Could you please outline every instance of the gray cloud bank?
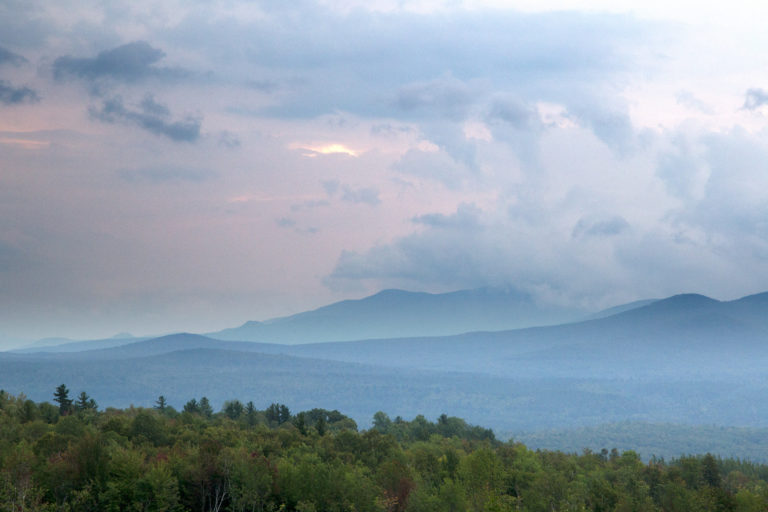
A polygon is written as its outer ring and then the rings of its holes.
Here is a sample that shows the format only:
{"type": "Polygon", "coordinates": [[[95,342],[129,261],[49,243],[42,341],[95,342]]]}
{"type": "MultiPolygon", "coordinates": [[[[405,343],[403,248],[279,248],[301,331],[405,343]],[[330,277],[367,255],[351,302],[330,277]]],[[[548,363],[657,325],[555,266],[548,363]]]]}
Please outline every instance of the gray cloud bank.
{"type": "Polygon", "coordinates": [[[22,65],[28,61],[21,55],[16,54],[5,48],[0,47],[0,65],[6,64],[10,64],[16,66],[22,65]]]}
{"type": "Polygon", "coordinates": [[[109,123],[122,122],[134,124],[154,134],[161,135],[178,142],[195,142],[200,136],[201,119],[194,117],[188,117],[180,121],[171,121],[170,112],[167,107],[155,101],[153,96],[147,95],[137,107],[133,109],[125,106],[121,97],[117,96],[103,101],[99,108],[90,108],[90,114],[97,119],[109,123]]]}
{"type": "Polygon", "coordinates": [[[87,80],[111,79],[115,81],[133,83],[151,78],[158,79],[177,79],[185,77],[189,74],[181,69],[155,66],[166,55],[163,51],[153,47],[145,41],[137,41],[122,45],[112,49],[103,51],[93,58],[82,58],[70,56],[58,57],[53,64],[54,75],[57,79],[76,78],[87,80]]]}
{"type": "Polygon", "coordinates": [[[28,87],[16,87],[6,81],[0,80],[0,103],[11,105],[25,103],[31,103],[39,101],[39,97],[36,91],[28,87]]]}

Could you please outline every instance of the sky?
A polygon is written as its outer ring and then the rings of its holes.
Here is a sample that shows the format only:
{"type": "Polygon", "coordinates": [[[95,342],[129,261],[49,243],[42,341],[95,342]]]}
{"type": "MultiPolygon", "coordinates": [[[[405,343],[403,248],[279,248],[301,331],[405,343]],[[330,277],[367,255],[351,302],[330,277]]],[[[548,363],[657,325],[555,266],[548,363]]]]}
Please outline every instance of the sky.
{"type": "Polygon", "coordinates": [[[759,3],[500,1],[247,1],[243,0],[87,1],[0,0],[0,341],[48,337],[95,338],[126,331],[138,335],[179,331],[205,332],[300,311],[390,288],[437,292],[482,287],[514,288],[531,294],[538,302],[596,310],[634,300],[694,291],[724,300],[768,290],[768,34],[764,29],[768,6],[759,3]]]}

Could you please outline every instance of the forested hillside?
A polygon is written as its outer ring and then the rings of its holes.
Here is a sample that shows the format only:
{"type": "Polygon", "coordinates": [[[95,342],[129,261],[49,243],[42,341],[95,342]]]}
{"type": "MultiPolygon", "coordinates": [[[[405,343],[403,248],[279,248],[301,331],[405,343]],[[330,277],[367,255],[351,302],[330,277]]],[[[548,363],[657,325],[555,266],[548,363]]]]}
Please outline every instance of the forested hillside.
{"type": "Polygon", "coordinates": [[[314,409],[297,413],[276,402],[263,411],[233,399],[215,413],[207,397],[188,400],[180,413],[158,397],[154,408],[100,409],[86,391],[72,397],[64,384],[55,389],[54,405],[0,392],[0,511],[20,510],[283,511],[558,511],[572,510],[759,511],[768,507],[768,466],[704,455],[644,462],[632,451],[605,450],[578,454],[530,450],[520,443],[497,441],[491,431],[442,414],[434,423],[421,416],[408,421],[377,412],[370,430],[359,431],[354,421],[337,411],[314,409]]]}

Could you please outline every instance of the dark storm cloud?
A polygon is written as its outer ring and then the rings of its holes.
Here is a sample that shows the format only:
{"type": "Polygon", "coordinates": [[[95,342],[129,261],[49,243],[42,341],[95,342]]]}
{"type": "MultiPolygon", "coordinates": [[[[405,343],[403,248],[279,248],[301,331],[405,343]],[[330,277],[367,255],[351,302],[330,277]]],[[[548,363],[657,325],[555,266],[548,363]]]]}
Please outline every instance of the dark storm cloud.
{"type": "Polygon", "coordinates": [[[124,105],[122,98],[118,96],[103,101],[100,108],[91,108],[90,112],[93,117],[104,122],[111,123],[121,122],[136,125],[152,133],[164,136],[178,142],[195,142],[200,138],[201,119],[197,117],[188,117],[180,121],[171,121],[170,112],[167,107],[155,101],[153,96],[147,95],[139,105],[137,109],[132,109],[124,105]]]}
{"type": "Polygon", "coordinates": [[[0,65],[7,64],[18,66],[27,62],[27,59],[6,49],[7,48],[0,47],[0,65]]]}
{"type": "Polygon", "coordinates": [[[749,110],[755,110],[759,108],[764,105],[768,104],[768,92],[762,89],[758,88],[752,88],[747,91],[745,96],[745,100],[744,104],[742,108],[749,110]]]}
{"type": "Polygon", "coordinates": [[[16,87],[6,81],[0,80],[0,102],[8,105],[12,105],[24,103],[31,103],[39,100],[39,96],[36,91],[28,87],[16,87]]]}
{"type": "Polygon", "coordinates": [[[82,58],[70,56],[58,57],[53,64],[54,76],[58,79],[73,77],[91,81],[106,79],[129,83],[138,82],[149,78],[170,79],[178,79],[190,75],[187,71],[181,69],[155,66],[159,61],[164,58],[165,54],[162,50],[153,47],[145,41],[136,41],[101,52],[94,58],[82,58]]]}

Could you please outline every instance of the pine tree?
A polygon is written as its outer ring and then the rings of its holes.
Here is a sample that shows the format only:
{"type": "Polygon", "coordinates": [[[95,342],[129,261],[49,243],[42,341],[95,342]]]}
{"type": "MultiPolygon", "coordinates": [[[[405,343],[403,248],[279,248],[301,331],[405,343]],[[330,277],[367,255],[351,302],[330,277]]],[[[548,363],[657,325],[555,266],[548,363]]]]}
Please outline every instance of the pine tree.
{"type": "Polygon", "coordinates": [[[184,413],[185,412],[192,413],[198,413],[200,412],[200,408],[198,402],[197,404],[197,400],[193,398],[186,403],[183,408],[184,413]]]}
{"type": "Polygon", "coordinates": [[[54,393],[54,401],[59,404],[59,414],[63,416],[69,414],[72,410],[72,401],[69,397],[69,391],[65,384],[61,384],[61,385],[57,387],[54,393]]]}
{"type": "Polygon", "coordinates": [[[78,398],[74,405],[75,410],[79,412],[90,410],[96,410],[98,407],[95,401],[83,390],[78,396],[78,398]]]}
{"type": "Polygon", "coordinates": [[[271,426],[279,424],[280,416],[280,405],[276,403],[272,403],[265,411],[265,415],[268,422],[271,426]]]}
{"type": "Polygon", "coordinates": [[[295,416],[294,424],[302,435],[306,435],[307,433],[306,428],[305,413],[301,412],[295,416]]]}
{"type": "Polygon", "coordinates": [[[249,401],[246,405],[245,410],[247,422],[250,426],[255,426],[257,418],[256,417],[256,410],[253,401],[249,401]]]}
{"type": "Polygon", "coordinates": [[[213,414],[213,409],[211,406],[207,397],[203,396],[200,400],[199,405],[200,413],[207,418],[211,418],[213,414]]]}
{"type": "Polygon", "coordinates": [[[155,404],[155,408],[159,410],[162,413],[164,413],[166,409],[167,405],[166,398],[162,395],[160,395],[156,401],[155,404]]]}
{"type": "Polygon", "coordinates": [[[282,404],[281,404],[279,408],[279,424],[282,424],[287,422],[290,421],[291,417],[290,411],[288,407],[286,405],[282,404]]]}

